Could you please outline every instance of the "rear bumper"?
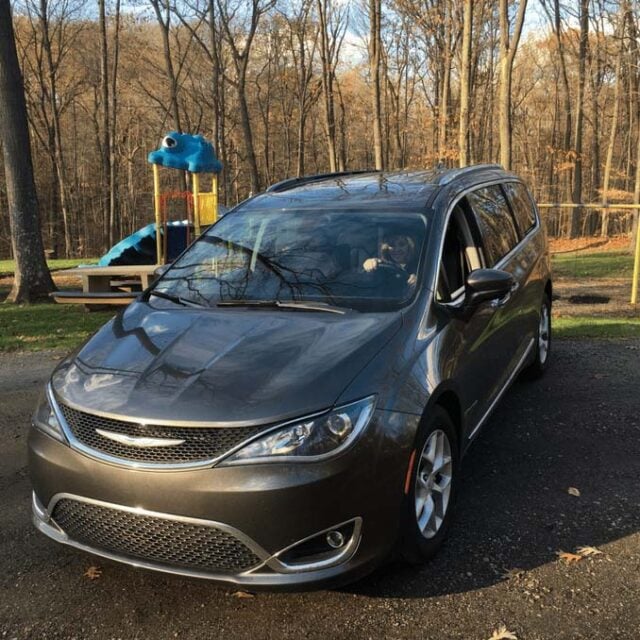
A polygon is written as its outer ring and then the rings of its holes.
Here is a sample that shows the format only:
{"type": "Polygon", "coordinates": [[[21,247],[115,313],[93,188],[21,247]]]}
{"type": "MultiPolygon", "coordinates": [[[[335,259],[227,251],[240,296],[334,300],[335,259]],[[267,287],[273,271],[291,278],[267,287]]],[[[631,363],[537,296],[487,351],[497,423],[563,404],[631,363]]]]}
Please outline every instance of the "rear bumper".
{"type": "Polygon", "coordinates": [[[356,579],[372,569],[388,555],[396,540],[404,477],[410,448],[417,425],[417,418],[405,414],[377,412],[365,433],[348,451],[335,459],[312,463],[247,465],[167,472],[141,471],[101,462],[80,453],[32,428],[29,440],[30,468],[33,485],[33,520],[36,527],[55,541],[138,567],[213,580],[238,586],[291,589],[330,586],[356,579]],[[175,564],[146,556],[143,545],[133,554],[113,546],[87,543],[58,525],[54,517],[56,506],[62,498],[134,518],[150,518],[159,526],[180,522],[225,532],[250,550],[258,560],[248,569],[220,572],[213,569],[175,564]],[[322,561],[287,563],[282,560],[284,552],[302,541],[345,524],[353,522],[352,535],[342,547],[322,561]]]}

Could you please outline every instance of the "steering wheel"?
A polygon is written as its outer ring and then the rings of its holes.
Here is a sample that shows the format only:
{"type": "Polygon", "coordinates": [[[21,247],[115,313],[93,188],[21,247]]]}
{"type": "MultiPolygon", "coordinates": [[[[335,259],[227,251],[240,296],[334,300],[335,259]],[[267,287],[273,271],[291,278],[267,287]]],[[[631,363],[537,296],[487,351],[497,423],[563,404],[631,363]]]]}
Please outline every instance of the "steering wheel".
{"type": "Polygon", "coordinates": [[[407,273],[404,268],[396,264],[387,262],[380,262],[377,266],[375,271],[380,271],[384,272],[387,277],[391,277],[395,276],[396,278],[403,277],[406,281],[409,277],[407,273]]]}

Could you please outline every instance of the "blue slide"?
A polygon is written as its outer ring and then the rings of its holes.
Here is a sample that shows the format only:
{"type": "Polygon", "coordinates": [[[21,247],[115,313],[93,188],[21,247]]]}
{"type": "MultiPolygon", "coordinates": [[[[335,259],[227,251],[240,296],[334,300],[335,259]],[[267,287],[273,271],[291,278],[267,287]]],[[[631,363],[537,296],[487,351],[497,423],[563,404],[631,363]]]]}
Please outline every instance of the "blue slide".
{"type": "MultiPolygon", "coordinates": [[[[156,264],[156,225],[152,223],[137,231],[116,244],[98,262],[98,266],[146,265],[156,264]]],[[[187,221],[168,222],[167,255],[167,261],[171,262],[187,247],[187,231],[190,226],[187,221]]],[[[193,240],[193,231],[191,227],[191,240],[193,240]]]]}

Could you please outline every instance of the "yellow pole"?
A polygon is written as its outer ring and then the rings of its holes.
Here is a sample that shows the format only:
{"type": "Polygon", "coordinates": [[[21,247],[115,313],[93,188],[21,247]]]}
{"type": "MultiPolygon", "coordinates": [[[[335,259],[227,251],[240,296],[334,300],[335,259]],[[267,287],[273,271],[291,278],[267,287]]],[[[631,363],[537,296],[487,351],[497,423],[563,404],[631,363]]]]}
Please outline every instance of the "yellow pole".
{"type": "Polygon", "coordinates": [[[156,240],[157,262],[158,266],[164,264],[162,246],[161,228],[162,224],[161,222],[160,189],[159,169],[158,165],[153,164],[154,196],[154,206],[156,229],[156,240]]]}
{"type": "Polygon", "coordinates": [[[631,303],[635,305],[637,303],[638,283],[640,275],[640,217],[639,217],[636,229],[635,256],[632,286],[631,303]]]}
{"type": "Polygon", "coordinates": [[[218,184],[217,175],[214,173],[212,181],[212,188],[214,207],[214,216],[213,221],[216,222],[218,218],[218,184]]]}
{"type": "Polygon", "coordinates": [[[192,176],[193,194],[194,220],[195,237],[200,236],[200,220],[199,197],[199,192],[200,188],[199,181],[199,174],[193,172],[192,176]]]}

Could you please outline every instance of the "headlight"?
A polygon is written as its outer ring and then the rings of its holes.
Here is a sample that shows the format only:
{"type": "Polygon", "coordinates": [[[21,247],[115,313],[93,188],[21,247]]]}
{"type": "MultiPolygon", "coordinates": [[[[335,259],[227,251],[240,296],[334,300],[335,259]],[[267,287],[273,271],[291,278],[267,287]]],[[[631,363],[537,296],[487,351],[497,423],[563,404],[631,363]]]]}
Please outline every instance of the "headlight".
{"type": "Polygon", "coordinates": [[[66,441],[60,424],[52,407],[52,401],[50,388],[48,385],[43,393],[42,393],[32,420],[34,425],[39,429],[50,436],[62,442],[66,441]]]}
{"type": "Polygon", "coordinates": [[[269,432],[265,435],[251,442],[226,459],[223,464],[256,461],[277,460],[285,457],[289,459],[310,460],[335,454],[349,446],[368,424],[373,413],[376,398],[373,396],[335,409],[323,415],[299,421],[269,432]]]}

